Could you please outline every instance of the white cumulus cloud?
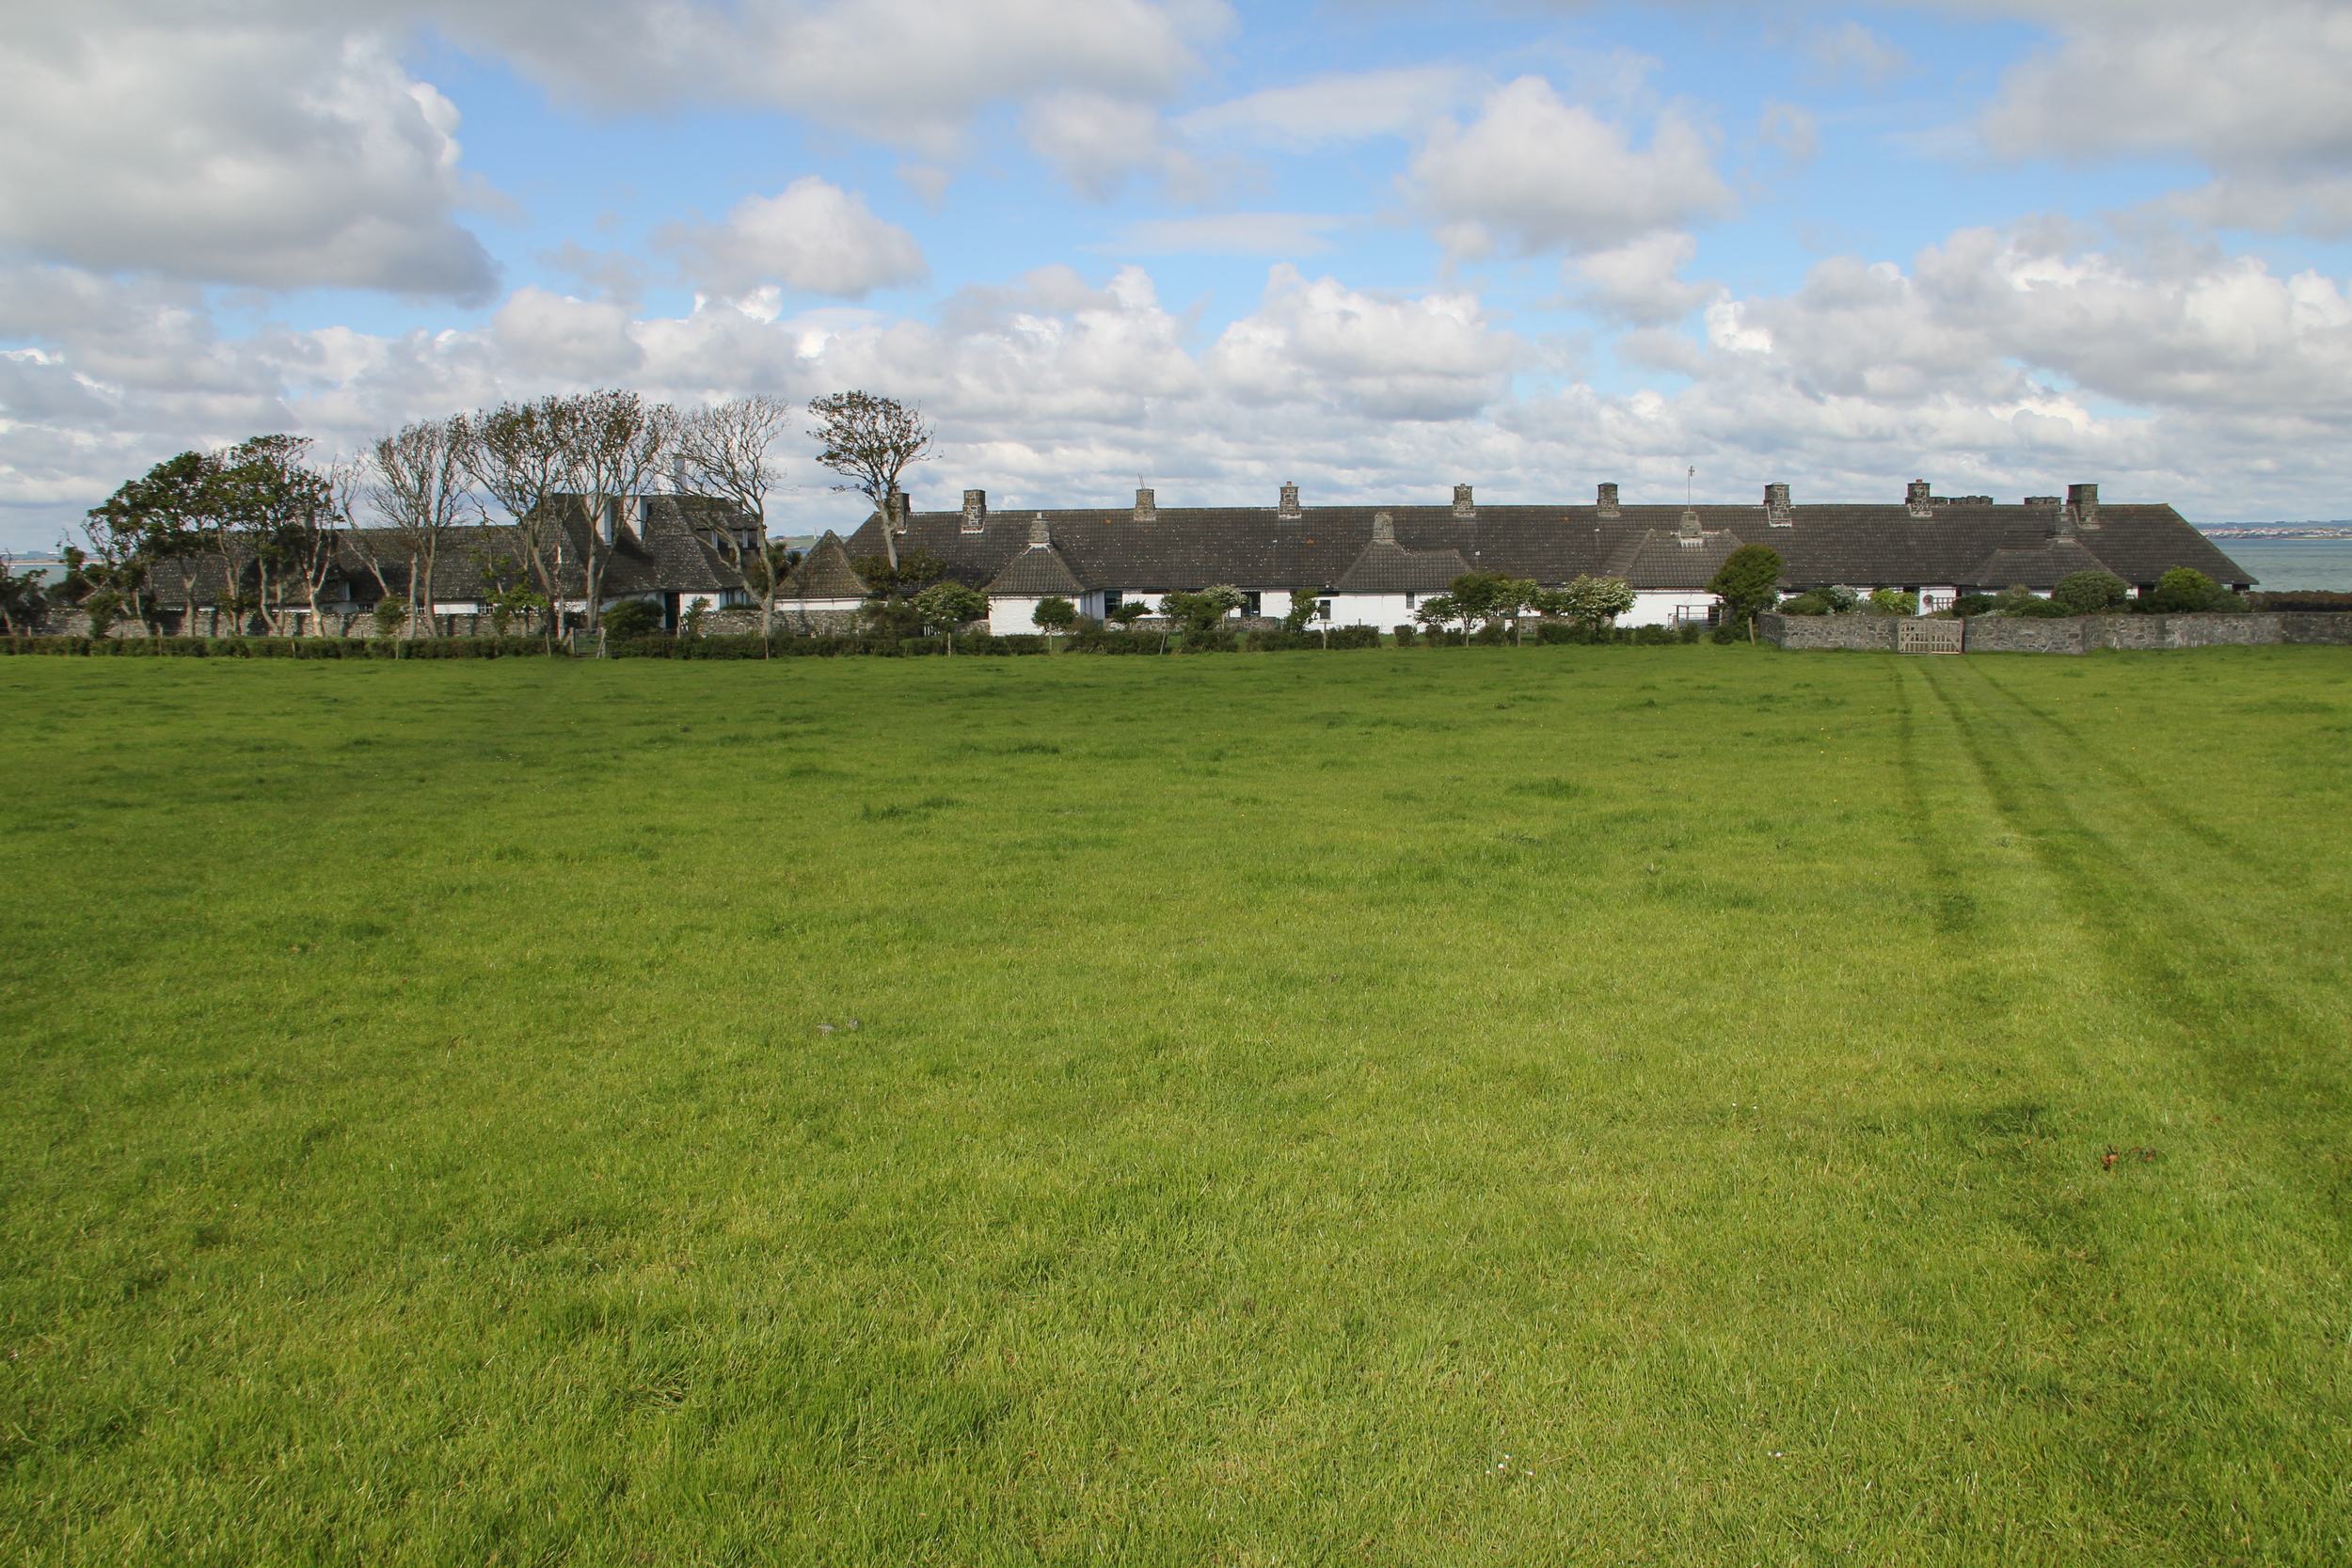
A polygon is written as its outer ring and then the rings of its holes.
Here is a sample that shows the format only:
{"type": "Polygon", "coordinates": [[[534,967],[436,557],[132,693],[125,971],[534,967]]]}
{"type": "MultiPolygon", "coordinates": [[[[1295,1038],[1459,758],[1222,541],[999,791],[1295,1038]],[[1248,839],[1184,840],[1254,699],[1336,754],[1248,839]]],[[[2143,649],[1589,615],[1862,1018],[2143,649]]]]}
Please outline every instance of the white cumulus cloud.
{"type": "Polygon", "coordinates": [[[1524,254],[1563,246],[1578,250],[1610,249],[1649,232],[1727,213],[1733,197],[1714,167],[1708,136],[1673,110],[1660,116],[1646,147],[1636,148],[1626,126],[1603,119],[1587,106],[1565,102],[1546,80],[1525,75],[1495,91],[1470,125],[1440,120],[1410,167],[1417,201],[1438,221],[1437,237],[1455,255],[1475,258],[1501,246],[1524,254]]]}
{"type": "Polygon", "coordinates": [[[874,290],[918,282],[930,276],[920,246],[907,230],[872,214],[861,193],[846,192],[818,176],[803,176],[774,197],[747,196],[718,225],[665,225],[656,235],[657,245],[676,255],[682,269],[709,293],[739,299],[772,282],[803,292],[856,299],[874,290]]]}

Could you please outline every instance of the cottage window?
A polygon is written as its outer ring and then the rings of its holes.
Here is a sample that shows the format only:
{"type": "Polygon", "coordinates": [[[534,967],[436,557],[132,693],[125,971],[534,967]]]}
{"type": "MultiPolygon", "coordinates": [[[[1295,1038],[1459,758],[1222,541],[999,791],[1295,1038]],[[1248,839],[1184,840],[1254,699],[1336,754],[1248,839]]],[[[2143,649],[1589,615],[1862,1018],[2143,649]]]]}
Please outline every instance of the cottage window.
{"type": "Polygon", "coordinates": [[[1245,616],[1255,617],[1261,615],[1262,593],[1258,591],[1245,591],[1244,595],[1245,602],[1242,612],[1245,616]]]}
{"type": "Polygon", "coordinates": [[[1104,608],[1106,619],[1110,612],[1117,610],[1124,602],[1121,591],[1106,590],[1104,594],[1104,608]]]}
{"type": "Polygon", "coordinates": [[[1409,610],[1416,608],[1418,597],[1417,593],[1408,591],[1405,595],[1406,607],[1409,610]]]}
{"type": "Polygon", "coordinates": [[[1317,599],[1314,614],[1315,619],[1328,621],[1331,616],[1331,602],[1328,598],[1317,599]]]}

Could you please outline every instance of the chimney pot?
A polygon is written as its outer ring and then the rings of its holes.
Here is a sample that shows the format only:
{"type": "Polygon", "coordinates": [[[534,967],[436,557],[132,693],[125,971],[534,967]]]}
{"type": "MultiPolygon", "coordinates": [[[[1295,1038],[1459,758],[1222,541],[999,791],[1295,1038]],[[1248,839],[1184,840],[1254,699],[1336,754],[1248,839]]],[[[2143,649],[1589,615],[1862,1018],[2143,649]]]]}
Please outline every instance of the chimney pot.
{"type": "Polygon", "coordinates": [[[1302,516],[1299,499],[1299,487],[1294,483],[1286,483],[1280,487],[1278,515],[1282,518],[1293,519],[1302,516]]]}
{"type": "Polygon", "coordinates": [[[1906,507],[1911,516],[1917,517],[1932,516],[1933,503],[1931,482],[1915,479],[1908,484],[1906,490],[1906,507]]]}
{"type": "Polygon", "coordinates": [[[1138,488],[1136,492],[1134,517],[1136,521],[1150,521],[1156,518],[1155,491],[1150,488],[1138,488]]]}
{"type": "Polygon", "coordinates": [[[988,512],[985,489],[966,489],[963,493],[961,522],[961,528],[963,532],[984,532],[988,512]]]}
{"type": "Polygon", "coordinates": [[[1472,485],[1458,483],[1454,488],[1453,515],[1459,517],[1474,517],[1476,513],[1472,498],[1472,485]]]}
{"type": "Polygon", "coordinates": [[[1602,483],[1597,485],[1597,515],[1604,517],[1615,517],[1620,515],[1619,486],[1616,483],[1602,483]]]}

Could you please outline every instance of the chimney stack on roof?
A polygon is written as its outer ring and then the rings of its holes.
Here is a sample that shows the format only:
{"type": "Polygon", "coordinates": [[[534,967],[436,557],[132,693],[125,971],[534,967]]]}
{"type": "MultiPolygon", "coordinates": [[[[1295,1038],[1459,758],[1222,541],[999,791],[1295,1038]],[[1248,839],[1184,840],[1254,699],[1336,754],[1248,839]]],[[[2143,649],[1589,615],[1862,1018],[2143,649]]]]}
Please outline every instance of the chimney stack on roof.
{"type": "Polygon", "coordinates": [[[2096,528],[2099,507],[2098,483],[2069,484],[2065,512],[2069,525],[2064,531],[2072,531],[2073,527],[2096,528]]]}
{"type": "Polygon", "coordinates": [[[1041,511],[1029,526],[1028,534],[1028,547],[1032,549],[1050,548],[1052,543],[1049,528],[1041,511]]]}
{"type": "Polygon", "coordinates": [[[1907,485],[1906,503],[1909,514],[1915,517],[1925,517],[1932,515],[1931,482],[1915,479],[1907,485]]]}
{"type": "Polygon", "coordinates": [[[1302,516],[1299,499],[1299,488],[1295,483],[1287,483],[1280,486],[1278,517],[1294,520],[1302,516]]]}
{"type": "Polygon", "coordinates": [[[1375,514],[1372,524],[1372,540],[1375,543],[1396,543],[1392,513],[1381,512],[1375,514]]]}
{"type": "Polygon", "coordinates": [[[1453,515],[1457,517],[1476,517],[1476,512],[1472,498],[1472,486],[1466,483],[1458,483],[1454,487],[1453,515]]]}
{"type": "Polygon", "coordinates": [[[967,533],[984,531],[988,512],[985,489],[965,489],[963,498],[961,531],[967,533]]]}
{"type": "Polygon", "coordinates": [[[1793,520],[1788,483],[1772,483],[1766,485],[1764,504],[1767,525],[1771,527],[1788,527],[1793,525],[1793,520]]]}
{"type": "Polygon", "coordinates": [[[1703,535],[1700,515],[1694,507],[1686,507],[1681,515],[1678,527],[1678,538],[1684,545],[1694,545],[1702,541],[1703,535]]]}
{"type": "Polygon", "coordinates": [[[1155,492],[1152,488],[1137,488],[1133,513],[1134,519],[1138,522],[1149,522],[1156,519],[1155,492]]]}
{"type": "Polygon", "coordinates": [[[1602,483],[1597,485],[1597,515],[1604,517],[1615,517],[1620,515],[1619,488],[1617,483],[1602,483]]]}

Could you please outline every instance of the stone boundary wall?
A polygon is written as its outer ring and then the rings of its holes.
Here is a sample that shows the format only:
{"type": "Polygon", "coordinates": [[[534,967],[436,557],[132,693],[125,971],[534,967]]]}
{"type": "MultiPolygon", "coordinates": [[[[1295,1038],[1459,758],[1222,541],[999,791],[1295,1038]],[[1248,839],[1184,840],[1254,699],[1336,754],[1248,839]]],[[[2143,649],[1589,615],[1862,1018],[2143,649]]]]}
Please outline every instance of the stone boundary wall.
{"type": "MultiPolygon", "coordinates": [[[[2281,611],[2237,614],[2133,615],[2042,619],[1980,616],[1964,620],[1963,651],[2081,654],[2096,649],[2183,649],[2207,646],[2295,643],[2352,645],[2352,615],[2281,611]]],[[[1757,617],[1758,638],[1785,650],[1836,649],[1889,652],[1896,649],[1899,618],[1864,615],[1790,616],[1767,611],[1757,617]]]]}

